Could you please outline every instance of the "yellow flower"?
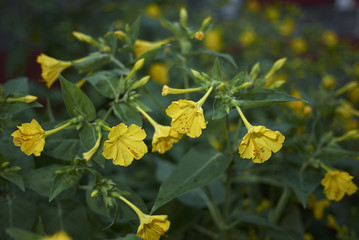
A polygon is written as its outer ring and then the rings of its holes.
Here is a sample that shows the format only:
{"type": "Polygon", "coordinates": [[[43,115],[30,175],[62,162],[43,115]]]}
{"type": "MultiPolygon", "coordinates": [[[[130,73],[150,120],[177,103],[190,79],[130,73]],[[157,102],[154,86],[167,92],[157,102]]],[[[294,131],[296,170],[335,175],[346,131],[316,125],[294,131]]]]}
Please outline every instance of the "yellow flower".
{"type": "Polygon", "coordinates": [[[157,5],[159,4],[151,3],[153,4],[148,4],[145,9],[145,12],[147,16],[151,18],[158,19],[161,15],[161,10],[159,6],[157,5]]]}
{"type": "Polygon", "coordinates": [[[355,86],[355,87],[349,90],[348,91],[348,97],[352,103],[358,103],[359,101],[359,86],[355,86]]]}
{"type": "Polygon", "coordinates": [[[324,209],[330,207],[330,201],[324,199],[322,200],[317,201],[314,203],[313,210],[314,218],[318,220],[322,219],[324,216],[324,209]]]}
{"type": "Polygon", "coordinates": [[[310,233],[305,233],[304,236],[304,240],[314,240],[314,238],[312,234],[310,233]]]}
{"type": "Polygon", "coordinates": [[[249,10],[253,12],[258,12],[260,10],[261,6],[257,0],[253,0],[249,1],[246,1],[246,3],[248,7],[249,10]]]}
{"type": "Polygon", "coordinates": [[[351,195],[356,192],[358,188],[352,181],[353,177],[346,172],[342,172],[335,170],[333,171],[329,171],[324,175],[326,176],[322,179],[321,184],[321,185],[325,186],[323,191],[326,196],[327,199],[330,200],[340,201],[344,196],[346,194],[351,195]]]}
{"type": "Polygon", "coordinates": [[[248,131],[248,132],[243,139],[238,149],[240,154],[242,158],[252,159],[253,163],[263,163],[271,157],[272,152],[274,153],[278,152],[281,148],[285,138],[279,131],[273,131],[262,126],[252,126],[248,131]]]}
{"type": "Polygon", "coordinates": [[[147,147],[143,140],[146,136],[145,131],[139,127],[133,124],[128,127],[123,123],[111,128],[108,137],[110,139],[105,141],[102,155],[107,159],[113,159],[113,163],[116,165],[127,166],[131,164],[134,158],[138,160],[143,157],[144,154],[147,153],[147,147]]]}
{"type": "Polygon", "coordinates": [[[322,78],[321,84],[324,89],[326,90],[330,90],[331,89],[337,84],[337,80],[336,80],[335,76],[329,74],[325,74],[322,78]]]}
{"type": "Polygon", "coordinates": [[[265,14],[267,18],[273,21],[275,21],[279,20],[280,14],[277,7],[273,6],[270,6],[265,9],[265,14]]]}
{"type": "Polygon", "coordinates": [[[285,138],[279,131],[273,131],[262,126],[252,126],[245,117],[238,105],[235,106],[243,121],[248,131],[248,132],[244,137],[238,148],[241,157],[249,159],[252,158],[253,163],[262,163],[268,160],[271,156],[272,152],[274,153],[278,152],[281,148],[285,138]]]}
{"type": "Polygon", "coordinates": [[[303,53],[307,51],[307,43],[304,39],[300,37],[296,37],[291,40],[291,47],[293,51],[299,54],[303,53]]]}
{"type": "Polygon", "coordinates": [[[166,219],[169,217],[166,215],[158,215],[150,216],[152,215],[143,214],[140,218],[140,225],[138,228],[137,232],[137,236],[138,236],[146,240],[156,240],[160,239],[160,236],[163,236],[169,229],[170,225],[170,221],[166,219]]]}
{"type": "Polygon", "coordinates": [[[125,198],[121,196],[119,196],[119,198],[134,210],[138,216],[140,221],[140,224],[137,231],[137,235],[145,240],[159,240],[161,236],[162,236],[168,231],[170,226],[170,222],[167,215],[153,215],[153,216],[145,214],[138,208],[133,204],[130,202],[125,198]]]}
{"type": "Polygon", "coordinates": [[[172,129],[172,128],[168,126],[164,126],[159,124],[146,113],[141,107],[137,106],[136,105],[137,110],[141,112],[152,125],[154,127],[155,131],[155,132],[152,139],[152,152],[156,152],[156,151],[162,154],[171,149],[174,143],[178,142],[182,137],[184,135],[172,129]]]}
{"type": "Polygon", "coordinates": [[[169,81],[168,68],[165,64],[159,63],[153,63],[150,68],[149,70],[149,74],[150,76],[153,80],[155,82],[163,85],[168,84],[169,81]]]}
{"type": "Polygon", "coordinates": [[[250,45],[254,42],[256,38],[256,34],[252,31],[249,30],[242,32],[239,37],[239,40],[241,44],[245,47],[249,46],[250,45]]]}
{"type": "Polygon", "coordinates": [[[68,61],[62,61],[48,56],[42,53],[41,55],[37,57],[37,62],[41,64],[42,72],[41,77],[45,80],[46,84],[46,85],[49,89],[51,86],[56,80],[61,72],[71,66],[72,66],[72,63],[68,61]]]}
{"type": "Polygon", "coordinates": [[[156,152],[156,151],[162,154],[172,148],[173,144],[177,142],[182,138],[183,134],[173,130],[171,127],[167,126],[158,125],[155,129],[155,132],[153,136],[152,145],[152,152],[156,152]]]}
{"type": "Polygon", "coordinates": [[[331,48],[331,47],[335,47],[338,43],[338,38],[335,32],[330,30],[325,31],[322,35],[322,40],[324,43],[326,45],[331,48]]]}
{"type": "Polygon", "coordinates": [[[19,146],[21,147],[21,151],[28,155],[34,154],[36,156],[40,156],[42,151],[43,151],[45,143],[45,132],[39,124],[34,118],[30,123],[24,123],[20,126],[16,127],[19,129],[14,132],[10,135],[13,137],[13,142],[15,146],[19,146]]]}
{"type": "Polygon", "coordinates": [[[219,52],[220,51],[221,51],[223,47],[222,38],[222,33],[221,31],[216,29],[212,29],[206,33],[204,40],[204,46],[208,49],[219,52]]]}
{"type": "Polygon", "coordinates": [[[64,230],[60,230],[55,233],[55,234],[51,236],[47,236],[43,238],[40,239],[42,240],[72,240],[72,239],[64,230]]]}
{"type": "Polygon", "coordinates": [[[280,32],[283,36],[287,36],[291,35],[294,31],[295,27],[295,23],[294,23],[293,19],[286,19],[280,24],[279,28],[280,32]]]}
{"type": "Polygon", "coordinates": [[[204,118],[202,106],[210,93],[214,87],[211,87],[207,92],[198,102],[194,102],[189,100],[181,100],[173,102],[166,110],[167,115],[172,118],[171,125],[174,131],[179,131],[177,132],[185,134],[192,138],[198,137],[202,134],[202,129],[206,129],[206,123],[204,118]]]}
{"type": "Polygon", "coordinates": [[[204,33],[201,31],[197,31],[194,36],[196,39],[200,41],[203,40],[204,36],[204,33]]]}
{"type": "Polygon", "coordinates": [[[167,43],[172,40],[169,38],[167,39],[155,42],[151,42],[139,39],[135,41],[134,46],[134,51],[136,58],[140,56],[146,52],[156,48],[162,47],[160,46],[167,43]]]}

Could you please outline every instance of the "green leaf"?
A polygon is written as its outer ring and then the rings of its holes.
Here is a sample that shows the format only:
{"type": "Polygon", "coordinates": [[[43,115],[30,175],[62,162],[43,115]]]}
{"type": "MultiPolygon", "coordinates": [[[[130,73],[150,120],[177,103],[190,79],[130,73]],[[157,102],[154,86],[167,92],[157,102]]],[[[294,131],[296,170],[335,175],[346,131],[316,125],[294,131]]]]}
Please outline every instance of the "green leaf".
{"type": "Polygon", "coordinates": [[[141,17],[139,16],[132,24],[130,28],[130,36],[131,42],[136,42],[134,41],[138,38],[140,27],[141,17]]]}
{"type": "Polygon", "coordinates": [[[136,235],[131,233],[132,234],[128,234],[124,237],[117,238],[114,240],[142,240],[142,238],[141,238],[136,235]]]}
{"type": "Polygon", "coordinates": [[[229,104],[220,99],[216,97],[214,101],[213,108],[214,112],[212,118],[212,120],[219,119],[226,116],[228,113],[230,109],[229,104]]]}
{"type": "Polygon", "coordinates": [[[96,117],[96,112],[95,108],[93,104],[86,94],[82,92],[82,90],[75,85],[70,82],[60,75],[59,74],[60,84],[61,82],[62,93],[66,107],[68,112],[71,117],[78,117],[79,115],[83,116],[86,121],[91,121],[95,119],[96,117]]]}
{"type": "Polygon", "coordinates": [[[9,181],[15,184],[16,185],[23,191],[25,190],[25,187],[24,182],[22,176],[14,172],[0,172],[0,176],[9,181]]]}
{"type": "Polygon", "coordinates": [[[305,171],[301,172],[300,172],[296,169],[295,169],[288,167],[285,172],[288,184],[292,188],[304,207],[306,207],[307,199],[308,197],[317,187],[319,185],[322,178],[322,174],[318,171],[311,169],[306,169],[305,171]]]}
{"type": "Polygon", "coordinates": [[[28,83],[28,79],[25,77],[21,77],[13,79],[6,81],[3,85],[4,93],[5,95],[10,94],[16,93],[17,94],[27,95],[29,91],[28,83]]]}
{"type": "Polygon", "coordinates": [[[216,80],[222,81],[222,75],[221,68],[218,58],[216,57],[214,64],[212,68],[212,78],[216,80]]]}
{"type": "Polygon", "coordinates": [[[111,53],[114,54],[116,52],[117,48],[117,39],[114,33],[112,32],[111,32],[107,34],[106,33],[105,40],[109,46],[111,50],[111,53]]]}
{"type": "Polygon", "coordinates": [[[172,32],[177,39],[181,38],[185,34],[181,27],[177,22],[173,23],[165,19],[161,19],[160,22],[162,26],[172,32]]]}
{"type": "Polygon", "coordinates": [[[58,165],[50,165],[44,167],[35,169],[30,172],[24,177],[25,183],[26,188],[30,188],[32,190],[45,197],[49,196],[52,185],[53,180],[56,174],[55,172],[64,166],[58,165]]]}
{"type": "Polygon", "coordinates": [[[45,236],[40,235],[24,230],[20,228],[18,228],[12,227],[14,228],[7,228],[6,230],[7,234],[13,238],[13,239],[18,240],[38,240],[45,236]]]}
{"type": "Polygon", "coordinates": [[[76,61],[72,62],[73,66],[77,69],[78,69],[80,73],[88,72],[97,70],[101,68],[110,62],[111,62],[111,55],[103,53],[98,53],[91,55],[79,61],[76,61]]]}
{"type": "Polygon", "coordinates": [[[132,124],[134,124],[141,127],[142,125],[142,119],[141,114],[128,104],[123,102],[115,102],[113,106],[115,115],[128,126],[129,126],[132,124]]]}
{"type": "Polygon", "coordinates": [[[28,103],[19,102],[16,102],[12,103],[1,103],[2,106],[0,108],[0,118],[5,118],[10,116],[16,113],[23,111],[27,109],[39,107],[43,107],[40,103],[36,102],[28,103]]]}
{"type": "Polygon", "coordinates": [[[74,138],[74,136],[69,136],[65,135],[63,136],[53,136],[52,138],[46,139],[46,145],[44,153],[49,156],[54,157],[54,158],[63,160],[70,161],[72,160],[74,156],[83,152],[80,142],[78,138],[74,138]]]}
{"type": "Polygon", "coordinates": [[[176,168],[169,177],[169,178],[164,181],[161,186],[153,207],[150,213],[152,213],[161,206],[173,199],[191,190],[207,185],[218,178],[225,170],[231,161],[232,160],[229,155],[218,152],[214,149],[206,145],[202,145],[192,149],[180,160],[176,168]]]}
{"type": "Polygon", "coordinates": [[[66,173],[60,173],[62,174],[57,174],[54,180],[53,181],[49,197],[49,202],[50,202],[57,196],[65,190],[70,188],[70,187],[74,186],[79,178],[79,175],[74,175],[66,173]]]}
{"type": "Polygon", "coordinates": [[[117,74],[111,71],[99,71],[85,78],[91,84],[104,96],[112,99],[119,95],[121,91],[119,88],[119,85],[120,79],[117,75],[117,74]]]}
{"type": "Polygon", "coordinates": [[[215,56],[220,57],[226,60],[235,68],[237,68],[237,66],[234,60],[231,55],[222,53],[216,52],[212,50],[206,49],[202,49],[189,53],[190,55],[194,55],[209,54],[215,56]]]}
{"type": "Polygon", "coordinates": [[[292,101],[301,101],[306,102],[305,100],[294,97],[285,93],[270,89],[256,89],[249,91],[246,93],[242,93],[237,96],[241,100],[237,100],[241,107],[246,108],[250,108],[264,106],[269,105],[275,103],[285,102],[292,101]]]}

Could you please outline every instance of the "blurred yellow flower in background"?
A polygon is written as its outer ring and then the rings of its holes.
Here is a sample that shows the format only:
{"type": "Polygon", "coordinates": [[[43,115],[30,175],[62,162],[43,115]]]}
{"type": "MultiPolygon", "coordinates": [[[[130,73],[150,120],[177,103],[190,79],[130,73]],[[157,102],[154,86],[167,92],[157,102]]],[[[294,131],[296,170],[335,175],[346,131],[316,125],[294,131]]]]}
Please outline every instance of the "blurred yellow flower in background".
{"type": "Polygon", "coordinates": [[[47,87],[50,88],[57,78],[60,73],[71,66],[73,64],[69,61],[62,61],[48,56],[42,53],[41,55],[37,57],[37,62],[41,64],[42,73],[41,75],[42,77],[45,81],[47,87]]]}
{"type": "Polygon", "coordinates": [[[40,239],[42,240],[72,240],[72,238],[68,235],[66,231],[62,230],[60,230],[55,233],[55,234],[51,236],[47,236],[43,238],[40,239]]]}
{"type": "Polygon", "coordinates": [[[21,151],[28,155],[34,154],[36,156],[40,156],[42,151],[43,151],[45,143],[45,132],[39,124],[34,118],[30,123],[24,123],[20,126],[17,126],[18,130],[17,130],[10,135],[13,137],[13,142],[15,146],[19,146],[21,147],[21,151]]]}
{"type": "Polygon", "coordinates": [[[299,37],[296,37],[291,40],[291,47],[294,52],[299,54],[303,53],[307,51],[307,43],[303,38],[299,37]]]}
{"type": "Polygon", "coordinates": [[[321,184],[321,185],[325,186],[323,191],[326,196],[328,200],[332,200],[339,201],[343,198],[345,194],[351,195],[355,193],[358,189],[358,188],[352,181],[353,177],[346,172],[343,172],[335,170],[333,171],[329,171],[324,175],[326,176],[322,179],[321,184]]]}
{"type": "Polygon", "coordinates": [[[279,20],[280,14],[278,8],[274,6],[268,6],[265,10],[265,16],[269,19],[273,21],[275,21],[279,20]]]}
{"type": "Polygon", "coordinates": [[[284,20],[279,26],[280,33],[284,36],[288,36],[292,34],[293,34],[293,33],[295,29],[295,23],[293,19],[289,18],[288,18],[284,20]]]}
{"type": "Polygon", "coordinates": [[[165,64],[161,63],[153,63],[150,68],[149,70],[149,74],[153,81],[162,85],[165,85],[169,83],[169,73],[168,75],[169,70],[167,66],[165,64]]]}
{"type": "Polygon", "coordinates": [[[326,90],[330,90],[331,89],[337,84],[337,80],[336,80],[335,76],[328,74],[324,74],[326,75],[322,76],[322,80],[321,83],[322,87],[326,90]]]}
{"type": "Polygon", "coordinates": [[[250,30],[247,30],[240,33],[239,38],[239,42],[245,47],[249,46],[250,45],[255,41],[257,36],[256,37],[256,33],[250,30]]]}
{"type": "Polygon", "coordinates": [[[145,13],[148,17],[152,18],[157,19],[161,16],[161,10],[158,4],[152,3],[150,4],[148,4],[145,9],[145,13]]]}
{"type": "Polygon", "coordinates": [[[222,33],[222,31],[218,29],[211,29],[205,34],[204,43],[205,48],[218,52],[222,50],[223,46],[222,33]]]}
{"type": "Polygon", "coordinates": [[[335,47],[338,43],[339,41],[337,36],[335,32],[330,30],[325,31],[322,35],[322,40],[325,45],[330,48],[335,47]]]}
{"type": "Polygon", "coordinates": [[[123,123],[111,128],[108,136],[109,140],[106,140],[104,143],[103,151],[102,155],[107,159],[113,159],[113,163],[116,165],[127,166],[131,164],[134,158],[138,160],[143,157],[148,150],[146,145],[143,141],[146,136],[145,131],[138,126],[133,124],[128,127],[123,123]]]}

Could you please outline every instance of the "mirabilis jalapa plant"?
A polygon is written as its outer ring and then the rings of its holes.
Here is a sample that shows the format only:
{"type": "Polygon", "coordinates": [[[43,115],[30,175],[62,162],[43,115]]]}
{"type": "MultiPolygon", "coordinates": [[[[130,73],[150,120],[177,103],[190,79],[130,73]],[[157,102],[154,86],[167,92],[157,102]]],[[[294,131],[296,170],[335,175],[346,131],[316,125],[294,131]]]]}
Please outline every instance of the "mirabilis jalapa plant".
{"type": "MultiPolygon", "coordinates": [[[[77,32],[72,33],[77,39],[93,46],[97,50],[83,58],[72,61],[61,61],[43,54],[37,58],[42,68],[42,76],[49,89],[59,77],[65,106],[71,118],[64,121],[51,130],[44,130],[35,118],[29,123],[23,123],[11,134],[14,145],[27,155],[41,156],[48,151],[46,144],[47,138],[51,135],[67,129],[78,132],[79,140],[82,144],[81,153],[75,153],[71,160],[57,169],[51,183],[49,201],[59,198],[61,193],[73,186],[84,185],[83,179],[92,179],[85,183],[88,194],[88,202],[97,201],[107,209],[106,215],[114,219],[109,228],[116,223],[118,215],[109,213],[111,209],[120,208],[119,200],[133,210],[139,221],[137,236],[147,240],[156,240],[165,235],[170,235],[174,220],[164,214],[152,215],[156,210],[165,204],[191,190],[203,187],[198,193],[205,201],[219,233],[225,239],[231,239],[231,232],[238,222],[232,219],[229,208],[235,207],[231,199],[234,166],[239,161],[245,162],[249,169],[255,168],[261,164],[266,167],[267,161],[274,165],[286,152],[281,153],[271,161],[271,157],[285,146],[287,139],[284,132],[267,128],[265,121],[253,126],[243,112],[247,109],[294,101],[305,101],[277,90],[285,81],[274,81],[273,77],[285,63],[286,58],[278,59],[263,77],[260,71],[260,63],[255,64],[249,72],[241,71],[229,80],[217,57],[224,58],[234,69],[238,69],[231,56],[210,51],[204,53],[216,56],[211,72],[200,72],[188,66],[190,55],[194,48],[205,36],[210,27],[210,18],[204,19],[200,28],[195,30],[188,26],[187,11],[181,8],[179,22],[172,22],[162,19],[160,23],[174,35],[170,38],[153,42],[138,39],[140,19],[120,30],[107,33],[104,38],[95,39],[90,36],[77,32]],[[191,149],[181,160],[167,179],[161,184],[150,214],[146,214],[146,210],[140,208],[137,194],[116,183],[104,174],[102,170],[97,170],[98,165],[105,167],[104,159],[110,159],[118,168],[125,167],[134,168],[142,163],[133,163],[133,159],[140,160],[148,153],[146,128],[147,122],[142,127],[142,119],[147,120],[155,131],[151,139],[153,153],[166,157],[166,153],[181,143],[181,139],[189,137],[188,142],[200,137],[211,122],[208,112],[212,112],[212,120],[224,121],[226,125],[226,149],[219,151],[212,149],[206,152],[191,149]],[[172,88],[167,85],[162,86],[162,97],[169,95],[184,94],[184,97],[174,101],[162,112],[171,119],[169,123],[158,123],[150,113],[151,109],[147,106],[146,89],[149,76],[140,77],[142,68],[150,63],[159,52],[167,52],[178,57],[177,63],[183,70],[183,88],[172,88]],[[214,201],[208,185],[225,174],[226,186],[222,212],[214,201]],[[81,88],[87,82],[107,100],[105,113],[99,111],[81,88]],[[72,67],[84,76],[75,84],[67,80],[60,74],[72,67]],[[236,127],[238,135],[231,135],[229,118],[241,120],[236,127]],[[192,100],[199,92],[203,92],[197,101],[192,100]],[[204,104],[213,106],[213,111],[207,109],[204,104]],[[127,64],[122,61],[128,53],[127,64]],[[189,82],[193,78],[193,87],[189,82]],[[235,116],[230,115],[236,111],[235,116]]],[[[347,173],[329,168],[315,154],[307,165],[316,169],[323,168],[327,172],[321,182],[327,199],[338,201],[346,194],[351,195],[357,191],[357,187],[352,181],[353,177],[347,173]]],[[[290,193],[285,186],[277,207],[266,223],[275,227],[290,193]]],[[[62,229],[58,235],[71,239],[62,229]]],[[[17,232],[13,229],[11,235],[17,232]]]]}

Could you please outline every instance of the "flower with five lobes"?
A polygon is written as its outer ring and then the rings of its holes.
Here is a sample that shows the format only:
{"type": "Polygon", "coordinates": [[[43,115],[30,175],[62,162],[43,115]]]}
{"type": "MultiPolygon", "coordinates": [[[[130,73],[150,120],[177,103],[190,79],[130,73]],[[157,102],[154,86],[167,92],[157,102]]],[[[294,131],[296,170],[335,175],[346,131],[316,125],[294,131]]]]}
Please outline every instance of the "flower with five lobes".
{"type": "Polygon", "coordinates": [[[249,159],[252,158],[253,163],[262,163],[268,160],[271,156],[272,152],[274,153],[278,152],[281,148],[285,138],[279,131],[273,131],[262,126],[252,126],[247,120],[238,105],[235,106],[243,121],[248,131],[248,132],[244,137],[238,148],[241,157],[249,159]]]}
{"type": "Polygon", "coordinates": [[[43,238],[40,239],[42,240],[72,240],[72,239],[64,230],[60,230],[55,233],[55,234],[51,236],[47,236],[43,238]]]}
{"type": "Polygon", "coordinates": [[[159,240],[161,236],[162,236],[168,231],[170,226],[170,222],[167,215],[153,215],[153,216],[145,214],[133,204],[123,197],[121,196],[118,198],[120,199],[133,209],[138,216],[140,221],[140,224],[137,231],[137,235],[145,240],[159,240]]]}
{"type": "Polygon", "coordinates": [[[41,64],[42,73],[41,75],[42,77],[45,81],[47,87],[50,88],[57,78],[60,73],[71,66],[73,64],[69,61],[62,61],[48,56],[42,53],[41,55],[37,57],[37,62],[41,64]]]}
{"type": "Polygon", "coordinates": [[[184,134],[192,138],[198,137],[202,134],[202,129],[206,129],[206,124],[203,112],[202,106],[209,95],[213,89],[213,86],[211,86],[206,93],[198,102],[194,102],[189,100],[182,100],[172,102],[170,106],[166,110],[167,115],[172,118],[171,125],[174,131],[184,134]]]}
{"type": "Polygon", "coordinates": [[[346,194],[351,195],[355,193],[358,189],[358,187],[352,182],[353,176],[350,175],[346,172],[344,172],[336,170],[331,170],[325,166],[324,167],[327,171],[324,178],[322,179],[321,183],[324,187],[323,191],[326,196],[327,199],[330,200],[340,201],[344,196],[346,194]]]}
{"type": "Polygon", "coordinates": [[[127,166],[131,164],[134,158],[138,160],[143,157],[148,150],[146,145],[143,141],[146,136],[145,131],[139,127],[133,124],[128,127],[123,123],[122,123],[114,127],[106,129],[110,131],[108,135],[109,139],[104,142],[103,152],[102,155],[107,159],[113,159],[113,163],[116,165],[127,166]]]}
{"type": "Polygon", "coordinates": [[[63,125],[57,128],[48,131],[44,131],[37,121],[34,119],[29,123],[24,123],[20,126],[17,126],[18,130],[14,131],[11,135],[13,138],[13,142],[15,146],[21,146],[21,151],[28,155],[34,154],[36,156],[40,156],[44,148],[45,142],[45,138],[52,134],[57,132],[74,123],[70,121],[63,125]]]}
{"type": "Polygon", "coordinates": [[[176,143],[182,138],[183,134],[173,130],[174,129],[169,126],[164,126],[159,124],[155,121],[142,109],[138,106],[137,105],[137,109],[145,116],[147,120],[151,123],[155,130],[152,141],[152,152],[158,152],[162,154],[171,149],[174,143],[176,143]]]}

